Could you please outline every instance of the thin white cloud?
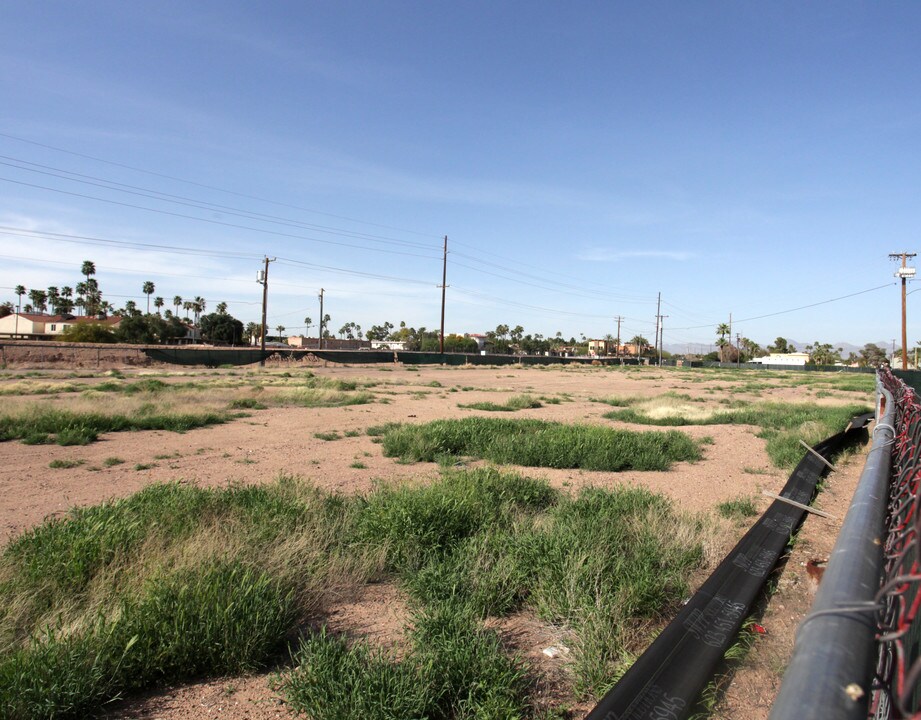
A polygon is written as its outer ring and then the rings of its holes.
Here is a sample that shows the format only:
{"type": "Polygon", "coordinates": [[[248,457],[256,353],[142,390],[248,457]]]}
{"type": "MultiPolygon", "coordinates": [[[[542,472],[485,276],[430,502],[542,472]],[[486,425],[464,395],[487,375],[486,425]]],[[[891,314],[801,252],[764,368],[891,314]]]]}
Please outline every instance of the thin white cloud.
{"type": "Polygon", "coordinates": [[[578,259],[593,262],[617,262],[634,259],[656,259],[676,261],[686,261],[696,257],[695,253],[687,251],[665,250],[619,250],[612,248],[590,248],[579,253],[578,259]]]}

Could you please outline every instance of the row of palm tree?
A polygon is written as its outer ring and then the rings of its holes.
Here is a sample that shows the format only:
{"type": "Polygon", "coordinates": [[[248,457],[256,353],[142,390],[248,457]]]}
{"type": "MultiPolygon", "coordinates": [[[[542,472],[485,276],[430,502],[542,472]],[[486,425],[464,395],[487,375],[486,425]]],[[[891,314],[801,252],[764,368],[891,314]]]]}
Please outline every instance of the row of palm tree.
{"type": "MultiPolygon", "coordinates": [[[[52,314],[70,314],[75,310],[82,310],[88,316],[117,312],[112,304],[103,300],[102,292],[95,277],[96,271],[95,264],[88,260],[81,264],[81,274],[86,278],[73,287],[67,286],[61,287],[51,286],[46,290],[36,289],[28,290],[24,285],[17,285],[13,291],[18,297],[17,312],[31,312],[44,313],[50,308],[52,314]],[[22,297],[27,295],[30,302],[23,307],[22,297]]],[[[176,309],[174,314],[166,310],[166,316],[179,316],[180,308],[184,309],[188,320],[190,314],[194,314],[194,323],[198,323],[207,306],[206,300],[200,296],[185,301],[181,296],[175,295],[172,304],[176,309]]],[[[154,281],[147,280],[142,283],[142,291],[147,297],[147,314],[150,314],[151,296],[157,291],[154,281]]],[[[153,304],[158,316],[166,303],[162,296],[153,297],[153,304]]],[[[130,300],[125,303],[125,310],[130,314],[138,311],[135,302],[130,300]]],[[[228,305],[223,302],[217,305],[217,313],[225,313],[228,305]]]]}

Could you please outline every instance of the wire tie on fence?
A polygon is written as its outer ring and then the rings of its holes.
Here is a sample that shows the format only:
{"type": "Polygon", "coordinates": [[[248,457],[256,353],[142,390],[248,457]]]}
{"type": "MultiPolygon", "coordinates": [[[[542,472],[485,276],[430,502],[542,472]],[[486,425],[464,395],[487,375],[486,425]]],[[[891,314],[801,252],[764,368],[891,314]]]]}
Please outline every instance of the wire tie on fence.
{"type": "Polygon", "coordinates": [[[875,426],[872,432],[873,436],[875,437],[877,431],[882,428],[888,428],[895,436],[896,431],[893,425],[886,423],[878,422],[875,426]]]}
{"type": "Polygon", "coordinates": [[[806,624],[811,621],[820,617],[832,615],[857,615],[870,612],[874,613],[885,608],[884,606],[872,601],[866,603],[840,607],[830,608],[809,613],[801,622],[797,630],[797,635],[801,632],[806,624]]]}
{"type": "Polygon", "coordinates": [[[820,460],[826,465],[833,471],[837,470],[826,458],[816,451],[810,446],[801,439],[800,438],[799,442],[805,449],[811,453],[820,460]]]}
{"type": "Polygon", "coordinates": [[[798,502],[784,496],[775,494],[766,490],[762,490],[762,494],[766,496],[785,503],[803,510],[820,516],[828,519],[837,520],[838,518],[828,513],[798,502]]]}

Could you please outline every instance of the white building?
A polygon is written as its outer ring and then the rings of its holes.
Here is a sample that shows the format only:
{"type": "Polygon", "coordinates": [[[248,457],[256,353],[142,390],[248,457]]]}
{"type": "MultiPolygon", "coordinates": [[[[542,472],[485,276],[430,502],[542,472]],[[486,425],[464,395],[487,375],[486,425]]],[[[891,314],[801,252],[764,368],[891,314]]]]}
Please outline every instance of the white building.
{"type": "Polygon", "coordinates": [[[752,359],[748,362],[772,365],[799,366],[805,366],[810,358],[809,353],[774,353],[761,357],[752,359]]]}

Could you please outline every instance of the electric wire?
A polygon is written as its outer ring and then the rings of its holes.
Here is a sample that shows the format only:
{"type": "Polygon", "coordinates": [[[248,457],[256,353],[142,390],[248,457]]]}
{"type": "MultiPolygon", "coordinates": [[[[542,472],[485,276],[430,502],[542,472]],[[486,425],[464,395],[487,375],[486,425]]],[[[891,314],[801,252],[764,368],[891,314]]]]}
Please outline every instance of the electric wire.
{"type": "MultiPolygon", "coordinates": [[[[858,296],[892,286],[897,283],[891,282],[885,284],[848,294],[797,307],[746,318],[733,319],[733,324],[753,321],[790,313],[823,305],[858,296]]],[[[705,328],[717,325],[724,321],[718,321],[710,324],[674,328],[674,330],[688,330],[705,328]]]]}
{"type": "Polygon", "coordinates": [[[0,136],[20,142],[117,167],[177,182],[234,196],[258,201],[277,206],[316,214],[366,225],[424,237],[441,238],[435,234],[406,229],[384,224],[367,221],[282,202],[250,194],[239,192],[216,186],[109,160],[43,143],[6,133],[0,132],[0,136]]]}
{"type": "Polygon", "coordinates": [[[205,218],[109,199],[11,179],[6,177],[0,177],[0,181],[66,195],[144,211],[226,227],[293,239],[364,250],[375,252],[421,258],[440,261],[442,257],[436,257],[401,251],[382,248],[377,248],[342,242],[283,232],[205,218]]]}
{"type": "Polygon", "coordinates": [[[0,154],[0,165],[101,188],[204,210],[215,210],[236,216],[266,222],[353,238],[430,250],[440,249],[431,244],[404,240],[308,223],[287,218],[265,214],[155,190],[121,183],[40,164],[0,154]],[[2,161],[13,160],[16,164],[2,161]],[[23,164],[36,167],[23,167],[23,164]]]}

